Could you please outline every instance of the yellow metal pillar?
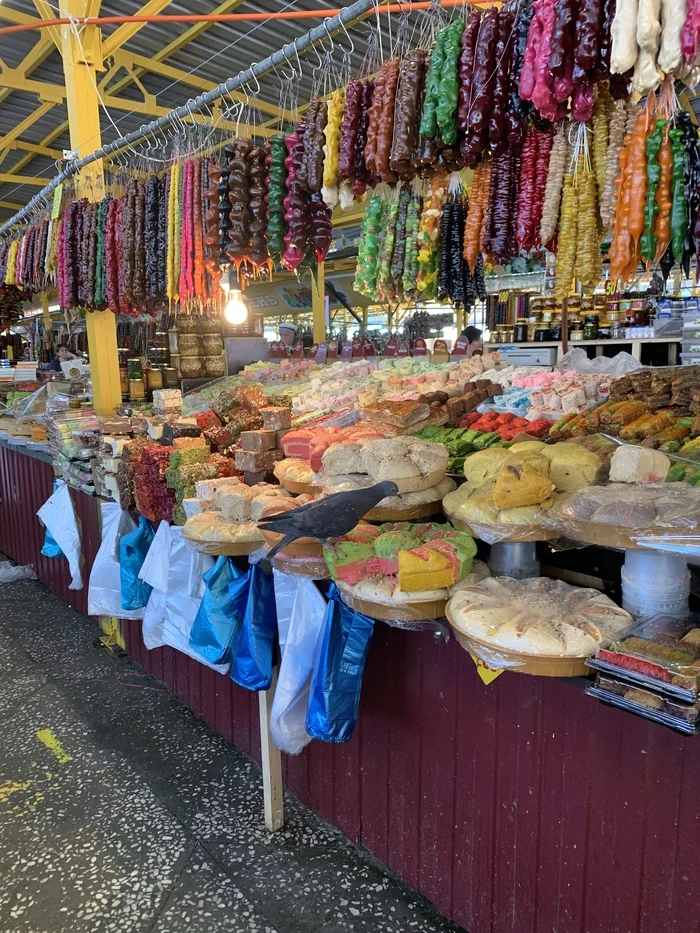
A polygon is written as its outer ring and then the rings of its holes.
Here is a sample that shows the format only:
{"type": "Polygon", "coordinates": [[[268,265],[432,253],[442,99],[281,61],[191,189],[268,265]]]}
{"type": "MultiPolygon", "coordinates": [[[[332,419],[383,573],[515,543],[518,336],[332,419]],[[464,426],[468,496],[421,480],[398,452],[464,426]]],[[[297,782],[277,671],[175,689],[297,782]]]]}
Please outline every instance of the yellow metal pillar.
{"type": "Polygon", "coordinates": [[[313,340],[316,345],[326,340],[325,303],[325,284],[324,263],[322,262],[317,265],[317,271],[315,277],[312,273],[312,301],[313,323],[313,340]]]}
{"type": "MultiPolygon", "coordinates": [[[[71,26],[62,26],[61,31],[61,43],[71,144],[72,149],[83,157],[101,146],[101,135],[96,74],[102,67],[101,34],[97,26],[80,27],[80,41],[71,26]]],[[[87,312],[86,319],[94,407],[98,414],[109,415],[121,401],[115,315],[111,310],[87,312]]],[[[79,194],[92,200],[99,200],[104,195],[102,163],[96,161],[83,170],[77,188],[79,194]]],[[[85,0],[61,0],[61,16],[85,16],[85,0]]]]}
{"type": "Polygon", "coordinates": [[[456,309],[455,311],[456,323],[456,327],[458,336],[464,328],[464,309],[456,309]]]}

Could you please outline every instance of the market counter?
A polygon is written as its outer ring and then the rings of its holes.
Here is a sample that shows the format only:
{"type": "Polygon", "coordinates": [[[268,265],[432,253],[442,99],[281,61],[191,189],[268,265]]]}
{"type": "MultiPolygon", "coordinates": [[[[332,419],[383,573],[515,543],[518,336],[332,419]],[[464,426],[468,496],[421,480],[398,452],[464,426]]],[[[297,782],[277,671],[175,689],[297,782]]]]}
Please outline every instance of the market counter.
{"type": "MultiPolygon", "coordinates": [[[[285,783],[300,799],[370,852],[471,933],[650,933],[697,930],[696,893],[700,885],[700,814],[696,805],[700,742],[601,704],[570,682],[505,673],[486,687],[468,654],[455,643],[377,623],[364,680],[359,719],[353,740],[342,746],[314,742],[298,757],[283,756],[285,783]]],[[[260,726],[258,696],[169,647],[148,652],[143,645],[140,622],[121,621],[128,652],[220,734],[252,756],[259,757],[260,726]]],[[[87,589],[69,592],[67,561],[40,557],[44,533],[35,513],[51,493],[53,471],[49,464],[0,443],[0,549],[20,563],[32,563],[41,580],[80,611],[86,612],[87,589]]],[[[82,531],[85,583],[99,543],[98,499],[72,492],[82,531]]]]}
{"type": "MultiPolygon", "coordinates": [[[[368,850],[470,933],[650,933],[698,929],[695,906],[700,876],[700,817],[696,803],[697,776],[700,772],[700,743],[591,700],[576,683],[505,673],[485,687],[469,655],[455,643],[377,623],[365,674],[359,720],[351,742],[336,746],[313,742],[299,757],[284,756],[284,782],[301,800],[368,850]]],[[[167,648],[146,652],[137,622],[123,622],[128,651],[213,728],[256,758],[260,741],[258,699],[222,676],[167,648]]]]}
{"type": "Polygon", "coordinates": [[[52,494],[54,475],[50,454],[0,440],[0,551],[21,565],[30,564],[41,581],[60,596],[79,612],[87,613],[87,584],[91,567],[100,544],[99,500],[73,489],[71,495],[81,530],[83,562],[82,571],[84,586],[82,590],[69,590],[70,578],[67,559],[63,558],[46,558],[41,553],[46,531],[35,514],[52,494]]]}

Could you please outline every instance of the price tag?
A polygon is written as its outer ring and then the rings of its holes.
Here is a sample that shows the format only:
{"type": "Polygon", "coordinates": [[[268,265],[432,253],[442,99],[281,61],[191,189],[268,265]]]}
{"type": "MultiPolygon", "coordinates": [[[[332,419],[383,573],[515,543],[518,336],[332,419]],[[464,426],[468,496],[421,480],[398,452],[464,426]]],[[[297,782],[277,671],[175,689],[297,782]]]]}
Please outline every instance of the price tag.
{"type": "Polygon", "coordinates": [[[470,653],[470,655],[476,666],[478,675],[484,684],[488,685],[503,673],[503,669],[495,669],[491,668],[479,658],[470,653]]]}
{"type": "Polygon", "coordinates": [[[54,220],[58,219],[60,211],[62,196],[62,184],[59,184],[54,191],[53,203],[52,206],[51,219],[54,220]]]}

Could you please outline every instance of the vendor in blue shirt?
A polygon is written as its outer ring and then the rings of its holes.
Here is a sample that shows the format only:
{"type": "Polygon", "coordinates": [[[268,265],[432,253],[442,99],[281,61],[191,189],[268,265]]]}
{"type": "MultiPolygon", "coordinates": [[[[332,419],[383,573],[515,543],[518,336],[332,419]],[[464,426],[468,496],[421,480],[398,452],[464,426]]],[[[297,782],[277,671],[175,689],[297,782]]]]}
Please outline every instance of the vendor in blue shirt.
{"type": "Polygon", "coordinates": [[[55,358],[48,364],[48,371],[61,372],[61,363],[73,359],[77,359],[76,355],[71,352],[67,344],[62,344],[57,347],[55,358]]]}

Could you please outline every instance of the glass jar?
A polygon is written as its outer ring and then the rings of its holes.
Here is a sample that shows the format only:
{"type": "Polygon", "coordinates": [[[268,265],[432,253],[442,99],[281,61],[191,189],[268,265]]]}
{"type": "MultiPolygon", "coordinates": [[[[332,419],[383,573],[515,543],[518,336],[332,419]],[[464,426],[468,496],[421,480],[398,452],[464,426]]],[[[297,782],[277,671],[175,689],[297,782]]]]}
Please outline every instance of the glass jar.
{"type": "Polygon", "coordinates": [[[190,355],[190,356],[199,354],[201,347],[200,337],[196,334],[181,334],[179,336],[179,352],[183,355],[190,355]]]}
{"type": "Polygon", "coordinates": [[[151,367],[149,371],[148,370],[147,384],[149,392],[163,388],[163,374],[161,369],[157,367],[151,367]]]}
{"type": "Polygon", "coordinates": [[[171,366],[163,368],[162,372],[163,380],[163,386],[166,388],[177,388],[179,385],[179,379],[177,369],[171,366]]]}
{"type": "Polygon", "coordinates": [[[125,366],[120,366],[119,370],[120,378],[120,389],[123,396],[128,395],[129,391],[129,381],[127,367],[125,366]]]}
{"type": "Polygon", "coordinates": [[[177,329],[180,337],[184,334],[192,334],[196,333],[197,327],[197,320],[194,315],[180,314],[177,319],[177,329]]]}
{"type": "Polygon", "coordinates": [[[218,335],[204,334],[201,339],[203,354],[207,357],[219,355],[223,352],[223,339],[218,335]]]}
{"type": "Polygon", "coordinates": [[[178,352],[179,348],[178,339],[179,337],[177,329],[173,328],[168,330],[168,344],[170,352],[178,352]]]}
{"type": "Polygon", "coordinates": [[[587,314],[585,317],[583,331],[583,340],[596,340],[598,336],[599,317],[594,314],[587,314]]]}
{"type": "Polygon", "coordinates": [[[129,381],[143,379],[143,366],[141,358],[130,358],[127,363],[127,372],[129,381]]]}
{"type": "Polygon", "coordinates": [[[202,360],[197,356],[182,356],[180,362],[180,370],[182,378],[190,379],[191,378],[200,378],[203,374],[203,369],[202,360]]]}
{"type": "Polygon", "coordinates": [[[551,330],[548,324],[538,324],[534,330],[534,342],[544,342],[552,340],[551,330]]]}
{"type": "Polygon", "coordinates": [[[526,318],[517,318],[514,330],[514,342],[519,343],[528,342],[528,326],[526,318]]]}
{"type": "Polygon", "coordinates": [[[132,400],[145,400],[146,394],[144,380],[142,379],[129,379],[129,395],[132,400]]]}
{"type": "Polygon", "coordinates": [[[216,356],[204,358],[204,367],[206,375],[214,377],[225,376],[225,359],[220,355],[216,356]]]}

